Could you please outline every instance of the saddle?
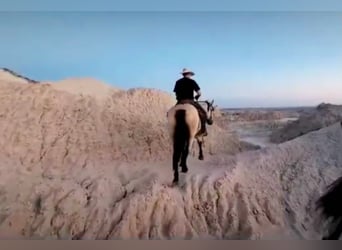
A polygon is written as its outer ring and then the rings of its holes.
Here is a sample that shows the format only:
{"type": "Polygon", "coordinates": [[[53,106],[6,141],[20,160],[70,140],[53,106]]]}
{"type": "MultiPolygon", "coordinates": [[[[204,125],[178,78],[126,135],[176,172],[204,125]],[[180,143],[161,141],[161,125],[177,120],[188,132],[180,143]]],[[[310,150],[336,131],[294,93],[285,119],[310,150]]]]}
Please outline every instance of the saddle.
{"type": "Polygon", "coordinates": [[[197,110],[199,114],[200,117],[203,118],[204,118],[203,115],[205,115],[203,108],[201,107],[199,103],[193,100],[189,99],[183,99],[185,100],[181,100],[176,103],[176,106],[180,104],[190,104],[194,106],[197,110]]]}
{"type": "Polygon", "coordinates": [[[195,101],[190,99],[186,99],[178,101],[176,105],[181,104],[193,104],[194,106],[195,101]]]}
{"type": "Polygon", "coordinates": [[[193,100],[189,99],[184,99],[186,100],[181,100],[176,103],[176,105],[183,104],[190,104],[194,106],[198,111],[200,116],[206,115],[205,111],[201,105],[197,102],[193,100]]]}

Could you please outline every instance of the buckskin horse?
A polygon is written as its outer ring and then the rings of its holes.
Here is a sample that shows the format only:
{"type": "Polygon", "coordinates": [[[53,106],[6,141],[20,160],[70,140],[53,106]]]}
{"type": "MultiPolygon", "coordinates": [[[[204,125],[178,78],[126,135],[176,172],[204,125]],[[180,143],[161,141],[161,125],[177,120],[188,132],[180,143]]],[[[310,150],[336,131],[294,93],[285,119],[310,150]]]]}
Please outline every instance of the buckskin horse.
{"type": "MultiPolygon", "coordinates": [[[[170,134],[172,139],[173,145],[172,167],[174,172],[173,184],[177,184],[179,180],[179,174],[178,169],[180,165],[182,173],[188,173],[187,158],[189,153],[193,146],[194,139],[195,141],[196,139],[199,147],[199,159],[202,160],[204,159],[202,146],[203,147],[204,136],[199,133],[201,127],[201,123],[198,111],[195,106],[189,103],[182,104],[178,104],[171,108],[167,113],[167,117],[169,124],[170,134]]],[[[208,119],[207,122],[210,126],[213,122],[213,114],[215,107],[213,106],[214,100],[210,101],[199,101],[199,103],[203,103],[207,106],[206,110],[208,119]]]]}

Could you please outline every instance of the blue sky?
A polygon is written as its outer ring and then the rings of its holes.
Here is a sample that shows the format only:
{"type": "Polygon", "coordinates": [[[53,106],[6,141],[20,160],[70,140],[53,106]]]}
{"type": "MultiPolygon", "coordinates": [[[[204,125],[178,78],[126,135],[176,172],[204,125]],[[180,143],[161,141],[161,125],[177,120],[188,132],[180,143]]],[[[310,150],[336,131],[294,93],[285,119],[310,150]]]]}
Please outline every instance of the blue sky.
{"type": "Polygon", "coordinates": [[[31,11],[85,11],[123,11],[174,11],[342,11],[342,2],[339,0],[185,0],[114,0],[97,0],[95,1],[87,0],[8,0],[1,0],[0,10],[31,11]]]}
{"type": "Polygon", "coordinates": [[[195,78],[201,87],[205,98],[215,98],[220,105],[230,107],[315,105],[323,101],[327,102],[342,103],[342,12],[146,12],[46,12],[0,12],[0,32],[1,36],[0,59],[0,66],[7,67],[38,80],[58,80],[71,77],[93,77],[113,85],[126,88],[143,86],[171,91],[182,67],[189,67],[197,73],[195,78]]]}

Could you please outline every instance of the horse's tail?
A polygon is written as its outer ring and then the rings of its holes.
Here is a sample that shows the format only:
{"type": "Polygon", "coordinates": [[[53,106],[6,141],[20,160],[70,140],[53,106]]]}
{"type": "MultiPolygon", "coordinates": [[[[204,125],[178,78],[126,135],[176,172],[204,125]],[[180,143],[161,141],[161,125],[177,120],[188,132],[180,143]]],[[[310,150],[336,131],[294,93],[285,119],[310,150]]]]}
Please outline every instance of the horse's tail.
{"type": "Polygon", "coordinates": [[[184,110],[177,110],[175,114],[176,123],[173,137],[174,161],[178,163],[179,159],[180,161],[181,154],[185,147],[188,146],[189,141],[190,137],[190,132],[188,124],[186,122],[186,111],[184,110]]]}
{"type": "Polygon", "coordinates": [[[336,180],[331,184],[330,184],[327,192],[319,198],[316,204],[316,208],[321,209],[322,214],[326,219],[331,218],[332,220],[330,226],[331,227],[336,229],[331,229],[336,232],[332,234],[329,238],[337,238],[332,235],[338,235],[337,240],[340,233],[341,235],[342,231],[342,204],[341,200],[342,196],[342,176],[336,180]]]}

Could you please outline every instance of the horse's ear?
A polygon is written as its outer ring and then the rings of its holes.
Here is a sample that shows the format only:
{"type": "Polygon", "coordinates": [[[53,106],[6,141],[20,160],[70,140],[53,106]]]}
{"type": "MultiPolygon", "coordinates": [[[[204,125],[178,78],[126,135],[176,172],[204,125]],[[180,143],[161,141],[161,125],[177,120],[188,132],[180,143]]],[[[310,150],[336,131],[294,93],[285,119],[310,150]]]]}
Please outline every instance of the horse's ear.
{"type": "Polygon", "coordinates": [[[214,102],[214,98],[211,103],[212,106],[214,102]]]}

